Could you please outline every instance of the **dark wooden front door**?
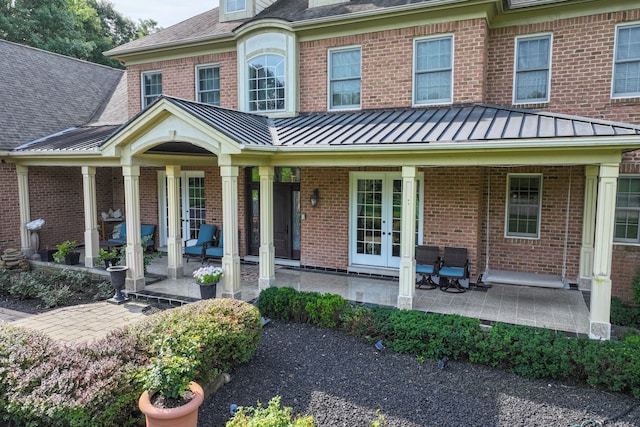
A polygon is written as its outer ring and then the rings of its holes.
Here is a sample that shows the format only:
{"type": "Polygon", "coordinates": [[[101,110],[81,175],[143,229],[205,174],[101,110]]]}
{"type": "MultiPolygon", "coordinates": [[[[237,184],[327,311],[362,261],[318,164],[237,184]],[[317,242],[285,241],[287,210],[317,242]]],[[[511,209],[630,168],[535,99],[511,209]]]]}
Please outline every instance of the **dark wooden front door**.
{"type": "Polygon", "coordinates": [[[291,185],[285,184],[274,183],[274,242],[275,256],[279,258],[285,258],[290,259],[292,256],[291,250],[292,214],[292,198],[291,185]]]}

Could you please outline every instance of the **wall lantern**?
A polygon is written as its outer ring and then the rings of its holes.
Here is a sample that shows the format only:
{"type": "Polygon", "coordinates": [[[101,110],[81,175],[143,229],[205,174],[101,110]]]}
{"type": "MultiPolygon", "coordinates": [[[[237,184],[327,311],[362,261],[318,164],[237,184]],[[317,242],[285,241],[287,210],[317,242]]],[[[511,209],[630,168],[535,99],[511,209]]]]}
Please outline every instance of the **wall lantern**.
{"type": "Polygon", "coordinates": [[[314,209],[317,205],[319,200],[319,192],[317,188],[315,189],[314,189],[309,199],[311,205],[314,209]]]}

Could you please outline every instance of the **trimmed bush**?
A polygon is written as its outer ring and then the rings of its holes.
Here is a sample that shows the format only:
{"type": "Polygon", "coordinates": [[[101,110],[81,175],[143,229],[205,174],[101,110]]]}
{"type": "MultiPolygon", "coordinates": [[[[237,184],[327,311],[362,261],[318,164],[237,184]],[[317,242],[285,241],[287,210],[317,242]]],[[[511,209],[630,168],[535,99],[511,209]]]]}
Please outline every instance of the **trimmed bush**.
{"type": "Polygon", "coordinates": [[[276,396],[270,400],[267,407],[263,408],[259,402],[257,407],[239,407],[233,418],[226,423],[226,427],[315,427],[313,417],[292,416],[292,408],[288,407],[280,408],[280,397],[276,396]]]}
{"type": "Polygon", "coordinates": [[[640,335],[630,333],[618,342],[571,338],[560,332],[526,326],[496,323],[487,331],[481,330],[479,320],[453,315],[443,315],[412,310],[401,310],[391,307],[381,307],[352,304],[344,300],[340,296],[313,292],[299,292],[292,288],[273,288],[262,291],[257,305],[265,316],[287,321],[302,321],[325,327],[338,327],[373,342],[383,340],[386,347],[397,352],[416,355],[420,360],[448,358],[464,360],[509,370],[520,375],[531,378],[571,379],[617,392],[622,392],[640,399],[640,335]]]}
{"type": "Polygon", "coordinates": [[[159,313],[129,327],[113,331],[106,337],[88,344],[64,345],[36,331],[0,324],[0,420],[0,424],[12,426],[91,427],[134,426],[140,417],[136,403],[142,391],[139,374],[153,354],[152,343],[169,329],[175,331],[178,337],[186,339],[198,335],[203,351],[197,354],[200,370],[195,380],[204,385],[220,372],[228,372],[251,358],[261,336],[261,320],[258,310],[249,304],[237,300],[211,299],[159,313]]]}

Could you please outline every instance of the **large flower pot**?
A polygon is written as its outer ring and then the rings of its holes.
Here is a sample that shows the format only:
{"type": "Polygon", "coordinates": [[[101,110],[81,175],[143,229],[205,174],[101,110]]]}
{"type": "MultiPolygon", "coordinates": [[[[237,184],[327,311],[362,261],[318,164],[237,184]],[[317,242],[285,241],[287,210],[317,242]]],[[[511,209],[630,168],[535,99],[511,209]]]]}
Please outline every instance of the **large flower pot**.
{"type": "Polygon", "coordinates": [[[200,298],[203,299],[212,299],[216,297],[217,285],[217,281],[216,283],[203,285],[204,284],[199,284],[200,292],[200,298]]]}
{"type": "Polygon", "coordinates": [[[195,394],[194,398],[185,405],[175,408],[159,408],[152,405],[150,396],[147,391],[143,392],[139,399],[139,408],[145,414],[147,427],[197,427],[198,415],[198,409],[204,399],[204,392],[200,385],[192,381],[189,386],[190,390],[195,394]]]}
{"type": "Polygon", "coordinates": [[[79,264],[80,253],[78,252],[73,252],[65,256],[64,259],[65,265],[75,265],[79,264]]]}
{"type": "Polygon", "coordinates": [[[122,290],[125,284],[128,267],[126,266],[112,266],[106,269],[110,274],[111,284],[115,291],[114,297],[109,300],[110,302],[121,303],[127,299],[122,295],[122,290]]]}

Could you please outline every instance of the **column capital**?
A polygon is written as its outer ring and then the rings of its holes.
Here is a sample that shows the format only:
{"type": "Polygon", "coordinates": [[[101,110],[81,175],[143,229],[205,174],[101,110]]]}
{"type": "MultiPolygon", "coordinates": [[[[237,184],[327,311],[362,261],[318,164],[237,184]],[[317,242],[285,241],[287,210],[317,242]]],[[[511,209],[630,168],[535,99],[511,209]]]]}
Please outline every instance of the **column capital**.
{"type": "Polygon", "coordinates": [[[619,164],[617,163],[602,163],[604,164],[600,164],[599,171],[599,177],[602,178],[617,178],[619,175],[619,164]]]}
{"type": "Polygon", "coordinates": [[[402,177],[405,178],[415,178],[417,175],[417,168],[414,166],[403,166],[402,169],[402,177]]]}
{"type": "Polygon", "coordinates": [[[122,172],[123,176],[139,176],[140,174],[140,166],[138,165],[123,165],[122,168],[122,172]]]}

